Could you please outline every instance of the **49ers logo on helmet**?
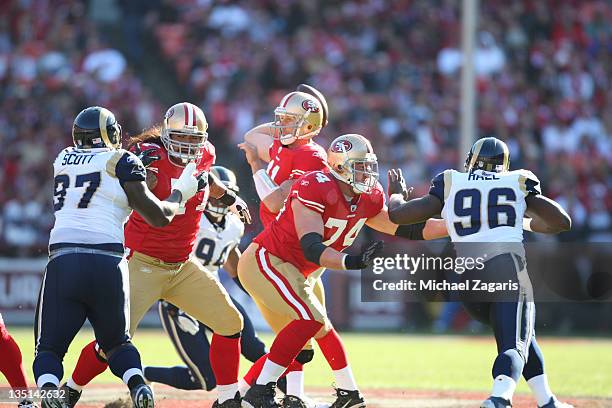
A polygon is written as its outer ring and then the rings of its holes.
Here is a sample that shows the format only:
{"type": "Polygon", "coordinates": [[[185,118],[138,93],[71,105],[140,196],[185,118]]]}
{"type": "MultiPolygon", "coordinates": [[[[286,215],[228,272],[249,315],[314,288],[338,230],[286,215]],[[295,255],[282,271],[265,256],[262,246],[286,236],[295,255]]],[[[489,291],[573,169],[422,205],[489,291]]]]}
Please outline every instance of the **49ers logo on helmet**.
{"type": "Polygon", "coordinates": [[[352,149],[352,143],[348,140],[341,140],[339,141],[338,141],[333,145],[331,151],[339,153],[346,152],[352,149]]]}
{"type": "Polygon", "coordinates": [[[303,110],[304,109],[308,111],[315,112],[315,113],[319,111],[319,108],[313,100],[309,99],[305,99],[302,103],[303,110]]]}

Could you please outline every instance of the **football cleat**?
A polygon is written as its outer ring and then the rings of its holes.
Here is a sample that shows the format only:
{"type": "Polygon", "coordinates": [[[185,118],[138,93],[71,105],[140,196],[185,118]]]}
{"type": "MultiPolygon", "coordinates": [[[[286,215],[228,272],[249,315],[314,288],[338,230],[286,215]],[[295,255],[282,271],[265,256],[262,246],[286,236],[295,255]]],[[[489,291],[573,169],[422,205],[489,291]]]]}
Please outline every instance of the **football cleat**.
{"type": "Polygon", "coordinates": [[[285,395],[285,396],[282,401],[282,408],[309,408],[303,400],[296,396],[290,395],[285,395]]]}
{"type": "Polygon", "coordinates": [[[134,406],[134,408],[154,408],[154,401],[153,394],[151,389],[148,385],[144,384],[140,384],[133,389],[130,393],[134,406]]]}
{"type": "Polygon", "coordinates": [[[511,402],[509,402],[509,401],[499,397],[495,397],[491,396],[486,400],[481,403],[480,408],[511,408],[512,406],[511,402]]]}
{"type": "Polygon", "coordinates": [[[555,397],[551,397],[550,401],[544,405],[538,408],[574,408],[574,406],[570,404],[565,403],[558,401],[555,397]]]}
{"type": "Polygon", "coordinates": [[[213,403],[212,408],[241,408],[241,401],[240,394],[238,391],[236,394],[232,399],[224,401],[223,403],[219,403],[218,400],[213,403]]]}
{"type": "Polygon", "coordinates": [[[242,408],[281,408],[281,405],[277,403],[275,399],[276,391],[276,383],[270,382],[269,384],[263,385],[256,384],[251,387],[244,396],[242,400],[242,408]]]}
{"type": "Polygon", "coordinates": [[[336,399],[330,408],[363,408],[367,406],[363,397],[358,390],[348,390],[336,388],[336,399]]]}
{"type": "Polygon", "coordinates": [[[18,403],[18,408],[38,408],[38,405],[33,401],[29,399],[24,399],[18,403]]]}
{"type": "Polygon", "coordinates": [[[77,403],[82,395],[82,391],[78,391],[68,386],[67,383],[64,383],[59,390],[64,391],[64,403],[67,408],[74,408],[77,403]]]}
{"type": "Polygon", "coordinates": [[[64,408],[65,406],[62,399],[60,398],[55,397],[51,396],[49,396],[41,400],[41,407],[44,408],[64,408]]]}

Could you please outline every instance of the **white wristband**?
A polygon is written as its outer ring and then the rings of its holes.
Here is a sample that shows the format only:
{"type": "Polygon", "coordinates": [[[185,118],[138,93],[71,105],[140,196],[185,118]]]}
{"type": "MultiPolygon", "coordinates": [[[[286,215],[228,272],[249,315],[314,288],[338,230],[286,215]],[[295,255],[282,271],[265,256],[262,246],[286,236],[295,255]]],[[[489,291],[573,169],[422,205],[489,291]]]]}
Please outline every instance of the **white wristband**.
{"type": "Polygon", "coordinates": [[[523,218],[523,230],[530,231],[534,231],[531,229],[531,225],[532,219],[530,218],[523,218]]]}
{"type": "Polygon", "coordinates": [[[269,176],[264,169],[261,169],[252,175],[255,183],[256,190],[261,200],[263,200],[279,188],[279,187],[269,176]]]}

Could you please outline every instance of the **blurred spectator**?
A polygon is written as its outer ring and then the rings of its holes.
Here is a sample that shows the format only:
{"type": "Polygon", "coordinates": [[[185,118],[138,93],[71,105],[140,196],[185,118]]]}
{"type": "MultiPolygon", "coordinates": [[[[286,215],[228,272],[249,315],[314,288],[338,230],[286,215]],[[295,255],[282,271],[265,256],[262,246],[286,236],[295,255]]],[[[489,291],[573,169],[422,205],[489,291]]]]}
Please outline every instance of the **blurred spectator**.
{"type": "MultiPolygon", "coordinates": [[[[158,89],[153,82],[144,87],[129,65],[148,54],[171,67],[186,99],[202,105],[210,123],[210,139],[218,147],[220,163],[243,170],[244,159],[234,146],[251,126],[269,120],[282,95],[303,81],[313,84],[325,93],[330,107],[330,124],[317,138],[323,146],[340,133],[361,132],[372,140],[380,161],[381,172],[392,166],[401,166],[418,193],[426,193],[430,178],[445,168],[454,167],[466,153],[457,151],[460,107],[460,2],[445,0],[432,3],[424,0],[274,1],[159,0],[154,2],[94,0],[95,8],[68,1],[4,1],[0,13],[0,136],[5,147],[0,153],[0,206],[15,198],[20,183],[34,173],[44,211],[50,214],[50,160],[57,150],[70,142],[69,131],[72,117],[86,104],[99,104],[113,109],[128,131],[137,131],[158,120],[161,109],[153,97],[158,89]],[[127,36],[128,60],[110,44],[105,42],[86,16],[108,3],[120,7],[130,26],[117,27],[127,36]],[[153,39],[154,48],[145,49],[145,38],[153,39]]],[[[480,3],[477,51],[478,136],[495,136],[506,140],[512,149],[511,166],[529,168],[541,178],[544,194],[559,198],[573,215],[577,239],[601,239],[612,235],[612,181],[609,170],[612,159],[612,29],[607,23],[612,17],[612,7],[608,1],[545,1],[522,0],[510,3],[497,0],[480,3]]],[[[248,179],[242,179],[243,192],[253,192],[248,179]]],[[[112,19],[107,16],[101,19],[106,25],[112,19]]]]}

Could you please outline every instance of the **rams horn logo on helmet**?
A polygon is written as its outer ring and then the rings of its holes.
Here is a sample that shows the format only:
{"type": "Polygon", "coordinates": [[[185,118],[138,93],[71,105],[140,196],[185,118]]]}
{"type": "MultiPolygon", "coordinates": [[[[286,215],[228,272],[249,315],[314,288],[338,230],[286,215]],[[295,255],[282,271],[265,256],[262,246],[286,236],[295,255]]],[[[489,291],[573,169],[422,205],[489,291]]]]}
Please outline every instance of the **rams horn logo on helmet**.
{"type": "Polygon", "coordinates": [[[315,112],[315,113],[319,111],[319,108],[313,100],[309,99],[305,99],[302,103],[303,110],[304,109],[308,111],[315,112]]]}
{"type": "Polygon", "coordinates": [[[351,142],[347,140],[340,140],[334,144],[331,150],[334,152],[343,153],[341,152],[346,152],[352,149],[352,147],[353,147],[351,142]]]}

